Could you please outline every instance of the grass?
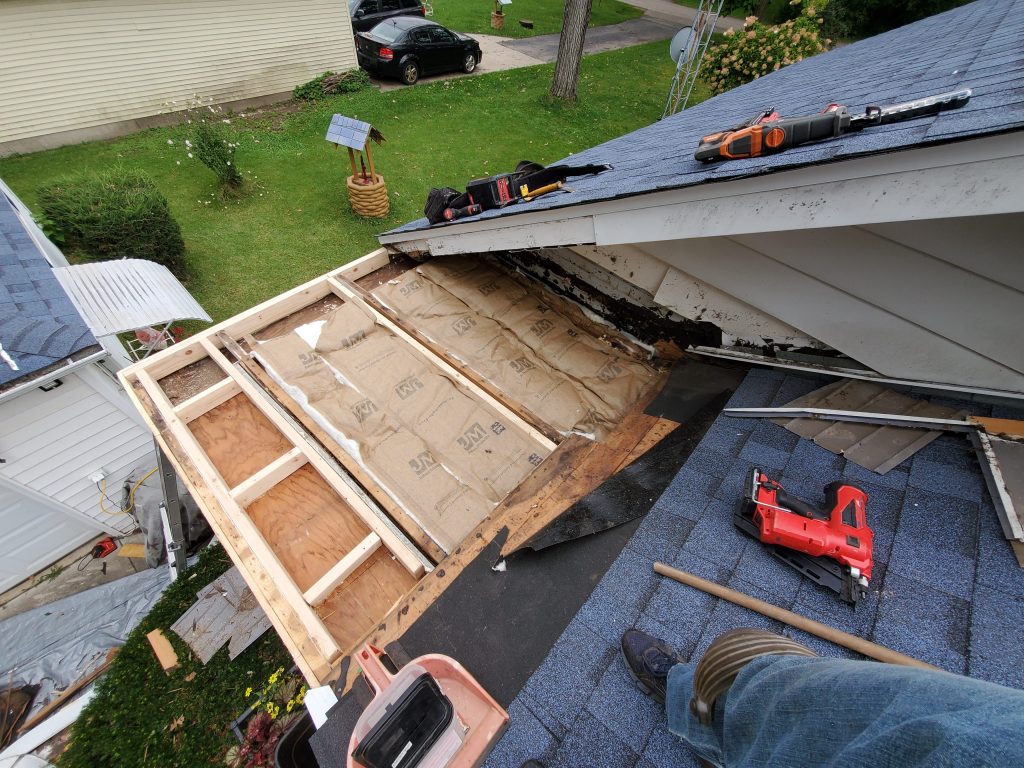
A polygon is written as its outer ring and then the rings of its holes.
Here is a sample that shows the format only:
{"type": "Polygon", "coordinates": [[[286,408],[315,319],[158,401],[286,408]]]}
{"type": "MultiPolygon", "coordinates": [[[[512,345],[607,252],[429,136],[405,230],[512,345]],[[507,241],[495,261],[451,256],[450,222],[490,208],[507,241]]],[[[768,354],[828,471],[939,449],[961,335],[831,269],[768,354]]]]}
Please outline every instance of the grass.
{"type": "MultiPolygon", "coordinates": [[[[467,33],[494,34],[510,37],[523,37],[560,32],[563,18],[563,3],[551,0],[513,0],[512,4],[503,7],[505,22],[502,30],[491,29],[490,14],[494,6],[492,0],[439,0],[433,3],[434,13],[433,20],[458,31],[467,33]],[[534,23],[533,29],[526,29],[519,24],[519,19],[528,19],[534,23]]],[[[589,27],[613,24],[642,16],[643,10],[615,0],[594,0],[589,27]]]]}
{"type": "MultiPolygon", "coordinates": [[[[662,41],[584,58],[577,105],[552,104],[545,99],[554,67],[548,65],[434,83],[382,93],[373,89],[312,104],[291,104],[244,119],[234,118],[229,129],[240,145],[235,159],[247,176],[246,193],[236,201],[220,198],[214,175],[181,153],[179,128],[153,129],[120,139],[68,147],[0,160],[0,174],[31,208],[38,188],[72,171],[100,171],[118,163],[148,171],[166,197],[185,237],[191,279],[188,287],[215,320],[221,320],[377,248],[375,234],[419,216],[430,186],[463,187],[470,178],[511,170],[521,158],[547,163],[653,122],[660,114],[673,71],[662,41]],[[388,139],[374,154],[391,192],[392,212],[385,220],[366,221],[351,214],[345,192],[348,159],[322,139],[334,111],[371,121],[388,139]]],[[[198,565],[170,588],[131,636],[100,685],[98,694],[74,727],[72,744],[60,760],[60,767],[220,765],[232,740],[227,726],[246,707],[245,688],[260,686],[277,666],[289,664],[279,638],[271,631],[232,663],[223,648],[206,666],[199,665],[172,633],[166,632],[184,663],[170,675],[163,674],[144,636],[153,628],[167,629],[194,601],[196,592],[229,566],[222,548],[205,551],[198,565]]]]}
{"type": "Polygon", "coordinates": [[[34,209],[37,188],[75,170],[102,170],[118,163],[148,171],[166,197],[185,237],[190,291],[217,322],[377,248],[376,234],[420,216],[430,186],[463,188],[471,178],[512,170],[521,158],[549,163],[657,120],[673,73],[662,41],[584,58],[577,106],[547,103],[546,97],[554,67],[547,65],[420,85],[383,93],[371,90],[295,107],[291,113],[232,120],[231,129],[240,146],[235,159],[248,178],[246,194],[237,200],[222,200],[213,174],[181,153],[178,128],[153,129],[117,140],[90,143],[0,160],[0,176],[34,209]],[[388,139],[373,155],[390,191],[392,210],[386,219],[364,220],[351,213],[346,196],[347,157],[323,139],[330,117],[335,111],[372,122],[388,139]]]}
{"type": "Polygon", "coordinates": [[[269,631],[230,664],[226,646],[205,666],[189,654],[188,649],[168,627],[196,600],[196,592],[231,566],[225,551],[218,546],[204,550],[197,564],[168,588],[148,615],[132,633],[98,686],[96,695],[73,726],[70,746],[59,760],[60,768],[92,768],[96,766],[154,766],[167,767],[223,764],[223,757],[234,741],[227,726],[249,705],[244,693],[247,687],[259,688],[276,668],[292,664],[275,632],[269,631]],[[154,628],[162,628],[178,653],[181,666],[166,675],[159,665],[145,635],[154,628]]]}

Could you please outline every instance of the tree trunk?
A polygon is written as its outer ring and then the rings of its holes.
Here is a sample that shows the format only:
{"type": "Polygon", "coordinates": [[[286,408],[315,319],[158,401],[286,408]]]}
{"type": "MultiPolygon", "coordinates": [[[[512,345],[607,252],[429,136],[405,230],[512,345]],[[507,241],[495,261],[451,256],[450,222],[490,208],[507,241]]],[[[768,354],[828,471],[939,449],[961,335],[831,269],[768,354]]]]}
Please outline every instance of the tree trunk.
{"type": "Polygon", "coordinates": [[[576,91],[586,32],[593,0],[565,0],[562,31],[560,35],[556,66],[550,96],[554,99],[574,102],[577,96],[576,91]]]}

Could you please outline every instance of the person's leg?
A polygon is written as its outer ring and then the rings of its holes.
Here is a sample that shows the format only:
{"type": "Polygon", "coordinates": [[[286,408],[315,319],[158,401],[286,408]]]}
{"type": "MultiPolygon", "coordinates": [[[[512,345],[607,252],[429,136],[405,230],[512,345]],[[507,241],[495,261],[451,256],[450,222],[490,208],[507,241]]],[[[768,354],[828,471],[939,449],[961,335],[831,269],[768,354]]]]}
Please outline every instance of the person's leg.
{"type": "MultiPolygon", "coordinates": [[[[726,692],[716,697],[710,724],[702,725],[691,709],[697,665],[682,663],[671,665],[657,658],[671,648],[641,633],[626,633],[622,650],[631,671],[663,691],[669,729],[690,744],[699,755],[719,766],[868,765],[876,766],[973,765],[1024,765],[1024,692],[946,673],[868,662],[772,655],[746,661],[726,692]],[[653,673],[666,670],[660,681],[653,673]]],[[[706,677],[696,683],[698,689],[706,685],[706,677]]]]}

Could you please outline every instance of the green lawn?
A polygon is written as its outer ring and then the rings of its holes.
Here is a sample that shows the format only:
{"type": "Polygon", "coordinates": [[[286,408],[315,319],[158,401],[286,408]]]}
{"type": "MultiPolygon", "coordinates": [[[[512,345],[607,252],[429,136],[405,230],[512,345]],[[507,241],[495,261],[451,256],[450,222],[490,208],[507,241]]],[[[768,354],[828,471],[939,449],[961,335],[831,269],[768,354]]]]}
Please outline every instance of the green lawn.
{"type": "Polygon", "coordinates": [[[221,201],[213,174],[166,142],[180,137],[176,128],[154,129],[116,140],[86,144],[0,160],[0,175],[31,208],[38,187],[72,171],[105,168],[116,163],[143,169],[155,179],[183,230],[192,278],[188,287],[213,318],[218,321],[377,248],[375,234],[421,216],[426,193],[431,186],[463,187],[470,178],[511,170],[521,158],[547,163],[650,123],[659,118],[673,71],[662,41],[584,59],[577,106],[546,103],[552,64],[416,86],[383,93],[370,90],[304,106],[284,116],[234,120],[231,127],[239,144],[236,163],[247,173],[249,193],[238,201],[221,201]],[[374,154],[391,194],[392,213],[384,220],[363,220],[350,212],[345,187],[349,161],[322,138],[334,111],[372,122],[388,139],[374,154]]]}
{"type": "MultiPolygon", "coordinates": [[[[192,277],[188,288],[218,321],[377,248],[375,234],[420,216],[430,186],[463,187],[470,178],[511,170],[521,158],[548,163],[655,121],[660,115],[673,70],[662,41],[584,58],[577,106],[552,105],[545,99],[554,67],[546,65],[382,92],[373,89],[323,102],[267,111],[258,118],[233,119],[230,128],[240,145],[235,161],[246,172],[248,192],[238,201],[222,200],[212,173],[182,155],[178,128],[154,129],[116,140],[97,142],[0,160],[0,174],[30,207],[36,203],[36,188],[72,171],[100,170],[118,163],[147,170],[167,198],[184,234],[192,277]],[[351,214],[345,192],[348,158],[322,139],[334,111],[371,121],[388,140],[374,155],[391,191],[392,213],[384,220],[366,221],[351,214]]],[[[160,670],[143,635],[154,627],[167,628],[193,602],[195,593],[229,565],[219,547],[204,555],[199,567],[171,587],[124,648],[74,732],[74,744],[60,762],[62,768],[97,765],[142,766],[217,765],[232,740],[226,727],[246,703],[244,688],[260,683],[284,658],[283,646],[272,632],[232,663],[223,649],[206,667],[188,659],[182,644],[176,643],[184,665],[168,677],[160,670]]],[[[692,146],[679,146],[680,153],[692,153],[692,146]]]]}
{"type": "MultiPolygon", "coordinates": [[[[434,11],[433,19],[439,23],[464,33],[496,34],[509,37],[521,37],[559,32],[562,26],[563,4],[554,0],[512,0],[511,5],[504,6],[505,23],[503,30],[493,30],[490,25],[490,14],[494,6],[493,0],[438,0],[432,3],[434,11]],[[526,29],[519,24],[520,18],[534,21],[534,29],[526,29]]],[[[617,23],[642,16],[643,10],[615,0],[593,0],[590,26],[599,26],[617,23]]]]}

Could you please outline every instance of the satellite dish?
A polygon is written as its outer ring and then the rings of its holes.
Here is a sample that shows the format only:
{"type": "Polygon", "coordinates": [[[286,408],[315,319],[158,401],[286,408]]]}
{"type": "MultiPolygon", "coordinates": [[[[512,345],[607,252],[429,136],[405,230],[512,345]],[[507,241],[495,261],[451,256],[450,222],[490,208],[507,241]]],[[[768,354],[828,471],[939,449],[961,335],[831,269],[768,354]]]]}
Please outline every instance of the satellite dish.
{"type": "Polygon", "coordinates": [[[670,58],[678,65],[692,58],[695,52],[692,48],[691,44],[694,38],[694,31],[692,27],[684,27],[676,33],[670,42],[669,51],[670,58]]]}

